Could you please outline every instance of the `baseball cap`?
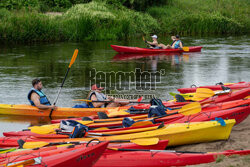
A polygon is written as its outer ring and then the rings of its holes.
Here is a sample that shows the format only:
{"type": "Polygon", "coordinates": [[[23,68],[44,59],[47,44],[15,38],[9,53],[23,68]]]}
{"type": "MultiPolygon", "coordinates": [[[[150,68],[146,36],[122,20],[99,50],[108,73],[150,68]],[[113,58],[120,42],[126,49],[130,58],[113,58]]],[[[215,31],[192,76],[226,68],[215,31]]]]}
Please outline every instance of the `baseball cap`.
{"type": "Polygon", "coordinates": [[[158,38],[157,35],[154,35],[150,37],[155,38],[157,39],[158,38]]]}
{"type": "Polygon", "coordinates": [[[99,86],[99,84],[94,84],[93,86],[92,84],[91,90],[103,90],[104,88],[99,86]]]}
{"type": "Polygon", "coordinates": [[[174,36],[177,38],[180,38],[180,36],[178,35],[174,36]]]}

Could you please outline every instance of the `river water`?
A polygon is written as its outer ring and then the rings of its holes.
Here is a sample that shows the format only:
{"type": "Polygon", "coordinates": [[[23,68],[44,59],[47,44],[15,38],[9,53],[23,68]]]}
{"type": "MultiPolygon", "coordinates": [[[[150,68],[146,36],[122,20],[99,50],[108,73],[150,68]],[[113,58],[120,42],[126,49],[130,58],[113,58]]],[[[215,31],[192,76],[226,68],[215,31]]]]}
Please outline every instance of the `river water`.
{"type": "MultiPolygon", "coordinates": [[[[57,106],[64,107],[70,107],[79,104],[72,99],[86,98],[91,85],[94,81],[101,82],[102,86],[106,87],[106,93],[116,95],[124,95],[120,97],[126,97],[137,98],[133,95],[144,95],[145,101],[153,95],[163,100],[172,99],[168,92],[176,92],[176,88],[187,87],[193,84],[197,85],[213,85],[219,82],[225,83],[230,82],[249,81],[250,75],[250,40],[249,36],[241,36],[239,37],[184,37],[182,40],[186,46],[203,46],[202,52],[177,55],[152,55],[148,56],[134,55],[119,55],[109,46],[112,44],[145,47],[144,42],[140,39],[135,39],[127,41],[108,41],[94,42],[72,43],[58,43],[23,45],[0,45],[0,103],[5,104],[28,104],[27,94],[31,86],[31,81],[35,78],[40,78],[44,86],[43,90],[50,100],[53,102],[56,97],[59,88],[64,77],[75,48],[79,48],[79,52],[78,56],[70,71],[60,95],[57,106]],[[127,79],[127,74],[134,79],[127,79]]],[[[14,116],[0,115],[0,135],[5,131],[11,131],[24,129],[29,126],[48,122],[50,118],[45,118],[14,116]]],[[[169,43],[172,42],[163,39],[159,42],[169,43]]]]}

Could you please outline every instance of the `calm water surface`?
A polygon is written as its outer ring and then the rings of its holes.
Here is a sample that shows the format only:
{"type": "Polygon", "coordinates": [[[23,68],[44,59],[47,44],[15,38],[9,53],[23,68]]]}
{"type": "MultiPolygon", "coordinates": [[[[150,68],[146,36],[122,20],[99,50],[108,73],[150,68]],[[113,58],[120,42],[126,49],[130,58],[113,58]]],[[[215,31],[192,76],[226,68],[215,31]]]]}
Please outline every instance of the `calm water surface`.
{"type": "MultiPolygon", "coordinates": [[[[193,84],[200,85],[212,85],[219,82],[229,82],[250,81],[250,41],[249,36],[241,36],[239,37],[232,37],[216,38],[212,37],[206,38],[198,38],[188,37],[182,38],[185,45],[190,46],[199,45],[204,47],[201,53],[191,53],[180,55],[153,55],[149,56],[133,55],[128,56],[124,55],[120,55],[113,51],[109,44],[145,47],[145,45],[141,39],[136,39],[129,41],[111,41],[76,43],[58,43],[26,45],[0,45],[0,103],[7,104],[28,104],[27,94],[31,86],[31,81],[38,77],[42,80],[44,87],[43,91],[47,94],[48,98],[53,102],[55,98],[60,85],[63,79],[74,50],[78,47],[79,51],[78,56],[67,78],[64,86],[61,92],[57,105],[64,107],[71,107],[78,103],[71,100],[86,97],[89,89],[90,79],[89,71],[94,69],[98,72],[102,71],[106,74],[112,72],[132,72],[136,69],[153,73],[164,70],[164,74],[157,78],[159,82],[155,83],[155,90],[140,91],[134,90],[135,82],[130,84],[126,78],[117,79],[112,78],[106,81],[112,88],[120,84],[127,90],[117,91],[107,89],[107,93],[120,94],[152,94],[164,100],[171,99],[167,92],[176,92],[176,89],[182,87],[188,87],[193,84]]],[[[9,131],[25,129],[29,126],[48,122],[49,118],[44,118],[0,115],[0,135],[5,131],[9,131]]],[[[142,82],[148,82],[148,76],[140,81],[142,82]]],[[[165,43],[170,43],[170,41],[161,40],[159,41],[165,43]]],[[[140,78],[137,78],[137,84],[140,78]]]]}

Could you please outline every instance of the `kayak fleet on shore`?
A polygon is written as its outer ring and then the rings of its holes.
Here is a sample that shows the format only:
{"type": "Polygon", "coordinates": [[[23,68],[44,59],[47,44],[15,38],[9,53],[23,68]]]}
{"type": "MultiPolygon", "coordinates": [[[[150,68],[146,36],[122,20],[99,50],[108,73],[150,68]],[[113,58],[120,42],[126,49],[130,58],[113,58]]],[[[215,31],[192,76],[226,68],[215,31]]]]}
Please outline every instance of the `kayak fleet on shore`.
{"type": "MultiPolygon", "coordinates": [[[[247,118],[250,113],[250,82],[239,82],[213,85],[178,89],[179,93],[171,93],[176,99],[169,101],[165,101],[156,105],[146,103],[133,104],[129,106],[109,108],[62,108],[58,107],[53,113],[52,117],[59,117],[64,119],[53,119],[49,125],[33,126],[19,131],[2,133],[5,137],[0,137],[0,166],[81,166],[111,167],[112,166],[142,166],[146,167],[167,166],[182,166],[214,162],[218,156],[243,155],[250,154],[250,150],[226,150],[222,152],[206,152],[176,151],[167,149],[170,146],[174,146],[222,140],[227,140],[234,125],[239,124],[247,118]],[[157,109],[164,108],[164,113],[158,116],[157,109]]],[[[20,105],[0,104],[0,114],[18,115],[49,116],[50,110],[41,110],[33,106],[27,105],[20,105]]],[[[155,99],[157,103],[160,100],[155,99]]]]}

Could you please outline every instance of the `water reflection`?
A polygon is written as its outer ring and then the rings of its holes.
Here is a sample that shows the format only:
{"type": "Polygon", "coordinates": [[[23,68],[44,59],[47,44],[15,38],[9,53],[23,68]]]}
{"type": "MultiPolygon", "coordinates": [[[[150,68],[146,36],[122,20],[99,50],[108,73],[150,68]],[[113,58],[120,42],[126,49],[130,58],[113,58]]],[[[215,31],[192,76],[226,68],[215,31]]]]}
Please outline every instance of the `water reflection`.
{"type": "Polygon", "coordinates": [[[158,54],[122,54],[118,53],[111,59],[115,62],[124,61],[137,61],[139,60],[146,63],[151,66],[151,70],[154,71],[160,70],[157,67],[158,63],[162,63],[164,62],[169,63],[170,61],[171,65],[171,66],[175,66],[179,65],[184,62],[184,63],[188,63],[189,61],[189,55],[187,54],[176,53],[158,54]]]}

